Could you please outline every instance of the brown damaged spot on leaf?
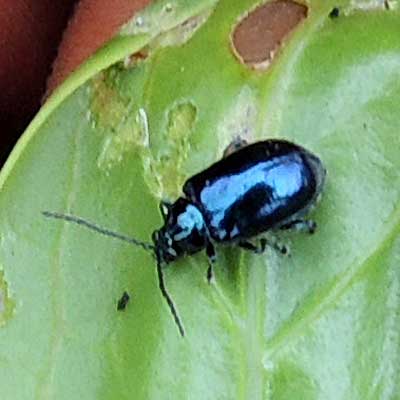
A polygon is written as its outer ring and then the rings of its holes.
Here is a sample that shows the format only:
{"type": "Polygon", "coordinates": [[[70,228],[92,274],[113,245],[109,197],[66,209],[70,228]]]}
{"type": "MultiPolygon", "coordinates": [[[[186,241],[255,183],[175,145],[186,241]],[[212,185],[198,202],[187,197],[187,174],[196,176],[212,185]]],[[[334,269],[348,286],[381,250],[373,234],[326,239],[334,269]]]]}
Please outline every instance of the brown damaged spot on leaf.
{"type": "Polygon", "coordinates": [[[149,50],[148,46],[147,46],[137,52],[132,54],[124,59],[123,64],[125,68],[129,68],[136,67],[139,63],[144,61],[148,58],[149,54],[149,50]]]}
{"type": "Polygon", "coordinates": [[[286,0],[280,0],[265,4],[253,10],[238,23],[235,28],[232,35],[232,44],[235,55],[240,59],[240,61],[253,68],[260,69],[267,68],[276,53],[282,45],[284,40],[287,36],[307,15],[307,8],[305,5],[286,0]]]}

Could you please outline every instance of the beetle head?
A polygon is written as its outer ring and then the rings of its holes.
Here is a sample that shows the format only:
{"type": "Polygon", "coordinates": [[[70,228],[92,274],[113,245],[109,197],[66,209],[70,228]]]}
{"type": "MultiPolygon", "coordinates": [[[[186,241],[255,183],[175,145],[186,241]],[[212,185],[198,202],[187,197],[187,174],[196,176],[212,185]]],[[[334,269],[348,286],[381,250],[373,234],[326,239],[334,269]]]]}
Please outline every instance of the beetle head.
{"type": "Polygon", "coordinates": [[[154,231],[152,237],[154,244],[156,253],[158,260],[167,264],[175,260],[185,254],[192,254],[205,248],[207,240],[207,231],[204,219],[202,214],[198,208],[187,200],[183,198],[179,198],[174,204],[167,205],[163,202],[161,210],[165,207],[165,212],[163,212],[164,224],[159,230],[154,231]]]}

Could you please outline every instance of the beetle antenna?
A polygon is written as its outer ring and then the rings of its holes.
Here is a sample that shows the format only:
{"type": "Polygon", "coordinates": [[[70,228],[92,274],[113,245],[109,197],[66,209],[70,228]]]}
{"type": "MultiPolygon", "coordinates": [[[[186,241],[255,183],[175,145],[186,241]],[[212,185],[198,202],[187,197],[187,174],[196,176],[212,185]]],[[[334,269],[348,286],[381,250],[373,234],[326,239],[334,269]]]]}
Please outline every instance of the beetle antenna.
{"type": "Polygon", "coordinates": [[[179,317],[176,309],[171,297],[170,297],[165,286],[163,273],[162,266],[162,262],[161,264],[158,254],[157,256],[157,270],[159,283],[159,287],[161,291],[162,295],[166,301],[170,309],[172,315],[182,337],[186,336],[185,335],[185,332],[181,321],[179,317]]]}
{"type": "Polygon", "coordinates": [[[104,235],[108,236],[139,246],[148,251],[155,251],[155,246],[150,243],[143,242],[131,237],[126,236],[122,234],[115,232],[99,226],[89,221],[79,217],[72,215],[46,211],[42,211],[42,213],[45,217],[63,220],[68,222],[72,222],[104,235]]]}

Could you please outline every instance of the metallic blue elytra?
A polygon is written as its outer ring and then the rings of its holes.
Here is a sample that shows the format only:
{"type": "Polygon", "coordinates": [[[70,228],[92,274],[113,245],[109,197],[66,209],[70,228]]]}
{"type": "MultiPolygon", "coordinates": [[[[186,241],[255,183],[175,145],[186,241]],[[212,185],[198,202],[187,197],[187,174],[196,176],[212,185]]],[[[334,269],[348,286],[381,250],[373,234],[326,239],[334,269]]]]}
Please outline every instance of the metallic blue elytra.
{"type": "Polygon", "coordinates": [[[315,222],[302,220],[320,195],[323,187],[326,172],[320,159],[304,148],[288,141],[272,139],[244,146],[215,163],[205,170],[187,180],[183,187],[185,198],[181,197],[173,204],[162,203],[162,210],[165,222],[164,226],[153,234],[153,239],[158,256],[161,261],[168,263],[185,254],[192,254],[206,248],[211,264],[215,256],[213,243],[235,243],[245,248],[257,251],[257,247],[247,240],[267,231],[279,229],[300,228],[305,229],[312,233],[315,229],[315,222]]]}

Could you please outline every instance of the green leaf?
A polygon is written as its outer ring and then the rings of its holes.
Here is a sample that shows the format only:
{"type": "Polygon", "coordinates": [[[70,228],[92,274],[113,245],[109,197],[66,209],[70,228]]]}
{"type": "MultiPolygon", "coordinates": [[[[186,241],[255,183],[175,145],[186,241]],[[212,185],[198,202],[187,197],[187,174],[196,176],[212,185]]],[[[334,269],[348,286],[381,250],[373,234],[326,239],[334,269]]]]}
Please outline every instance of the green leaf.
{"type": "Polygon", "coordinates": [[[306,399],[399,399],[400,387],[400,146],[399,142],[400,66],[400,14],[397,0],[387,2],[389,10],[376,1],[309,1],[308,17],[288,37],[268,69],[257,72],[240,63],[231,50],[230,35],[236,22],[256,5],[257,1],[180,1],[158,2],[127,24],[118,36],[70,78],[45,105],[14,150],[0,176],[0,383],[2,399],[306,399]],[[280,136],[304,145],[322,158],[328,171],[326,190],[313,215],[320,228],[313,237],[292,233],[282,236],[291,247],[292,256],[285,258],[270,250],[263,256],[249,255],[234,247],[219,248],[215,284],[208,286],[205,277],[207,262],[203,254],[185,258],[165,269],[167,285],[188,333],[182,340],[158,289],[154,259],[141,249],[97,234],[78,226],[42,217],[41,210],[70,212],[148,242],[152,232],[162,224],[157,205],[161,198],[177,199],[185,179],[220,158],[226,145],[239,135],[251,141],[280,136]],[[116,312],[116,303],[125,289],[132,297],[124,312],[116,312]],[[340,3],[340,17],[328,18],[329,11],[340,3]]]}

